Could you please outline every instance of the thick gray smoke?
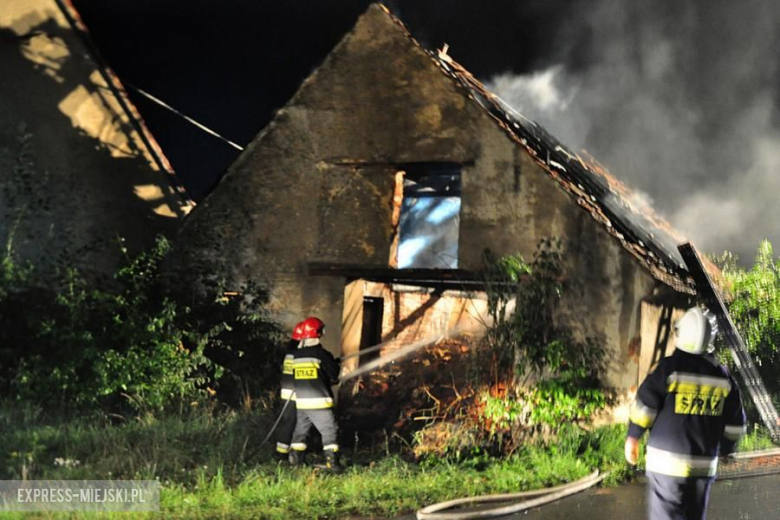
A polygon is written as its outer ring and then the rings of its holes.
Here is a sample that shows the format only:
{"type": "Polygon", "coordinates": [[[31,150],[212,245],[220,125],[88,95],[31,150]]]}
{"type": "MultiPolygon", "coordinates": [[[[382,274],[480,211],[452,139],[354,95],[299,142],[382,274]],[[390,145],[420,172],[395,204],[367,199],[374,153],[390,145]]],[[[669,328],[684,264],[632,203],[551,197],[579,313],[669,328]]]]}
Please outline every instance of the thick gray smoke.
{"type": "Polygon", "coordinates": [[[616,176],[651,202],[652,206],[703,251],[718,253],[726,249],[739,254],[742,264],[751,264],[760,241],[767,237],[780,251],[780,20],[780,4],[773,1],[706,0],[693,2],[600,0],[596,2],[580,2],[560,21],[568,38],[549,41],[561,48],[560,58],[527,75],[500,74],[488,79],[488,87],[529,118],[536,120],[574,150],[586,149],[616,176]]]}

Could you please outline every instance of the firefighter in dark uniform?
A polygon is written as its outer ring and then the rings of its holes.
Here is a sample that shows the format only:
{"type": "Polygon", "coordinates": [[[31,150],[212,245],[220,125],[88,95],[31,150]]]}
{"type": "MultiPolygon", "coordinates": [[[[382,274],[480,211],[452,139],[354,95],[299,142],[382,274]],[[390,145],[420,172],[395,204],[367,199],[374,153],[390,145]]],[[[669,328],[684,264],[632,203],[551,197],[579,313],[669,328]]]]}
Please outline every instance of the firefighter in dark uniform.
{"type": "Polygon", "coordinates": [[[299,322],[295,327],[290,340],[288,343],[282,366],[282,374],[280,380],[281,386],[280,395],[283,405],[283,412],[277,430],[277,437],[276,452],[287,461],[290,451],[291,441],[296,423],[296,409],[294,389],[294,384],[293,363],[294,353],[302,339],[303,322],[299,322]]]}
{"type": "Polygon", "coordinates": [[[333,410],[334,404],[332,386],[338,382],[340,362],[322,346],[320,341],[324,328],[324,323],[316,317],[310,317],[302,322],[301,341],[294,353],[292,365],[293,371],[297,413],[295,430],[293,434],[289,459],[291,465],[303,464],[304,460],[307,435],[313,425],[321,435],[327,468],[335,472],[342,471],[338,459],[339,447],[337,441],[338,428],[333,410]]]}
{"type": "Polygon", "coordinates": [[[641,385],[631,409],[628,434],[625,445],[625,457],[631,465],[637,464],[639,453],[639,440],[646,430],[650,429],[646,457],[646,472],[648,480],[648,510],[650,520],[705,520],[710,487],[717,472],[718,457],[728,457],[744,432],[746,421],[738,386],[726,368],[712,356],[713,340],[717,333],[717,321],[709,311],[696,307],[688,310],[675,326],[676,335],[675,350],[671,356],[662,359],[641,385]]]}

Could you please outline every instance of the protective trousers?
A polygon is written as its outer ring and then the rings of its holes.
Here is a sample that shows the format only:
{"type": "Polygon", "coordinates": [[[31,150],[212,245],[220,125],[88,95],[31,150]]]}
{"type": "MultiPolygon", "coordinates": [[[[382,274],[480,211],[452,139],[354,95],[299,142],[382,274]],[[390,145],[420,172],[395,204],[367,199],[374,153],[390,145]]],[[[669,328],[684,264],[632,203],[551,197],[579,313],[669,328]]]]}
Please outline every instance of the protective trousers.
{"type": "Polygon", "coordinates": [[[320,434],[322,438],[323,450],[337,452],[338,448],[337,440],[338,428],[332,408],[320,409],[307,409],[303,410],[299,408],[297,411],[297,417],[295,429],[292,438],[292,449],[298,451],[303,451],[307,449],[306,440],[307,436],[312,426],[314,426],[320,434]]]}
{"type": "Polygon", "coordinates": [[[277,427],[277,443],[276,448],[277,452],[284,454],[289,453],[293,434],[296,424],[296,419],[297,415],[296,408],[296,404],[294,400],[290,400],[283,412],[277,427]]]}
{"type": "Polygon", "coordinates": [[[648,485],[648,519],[653,520],[705,520],[710,489],[715,477],[684,478],[667,476],[647,471],[648,485]]]}

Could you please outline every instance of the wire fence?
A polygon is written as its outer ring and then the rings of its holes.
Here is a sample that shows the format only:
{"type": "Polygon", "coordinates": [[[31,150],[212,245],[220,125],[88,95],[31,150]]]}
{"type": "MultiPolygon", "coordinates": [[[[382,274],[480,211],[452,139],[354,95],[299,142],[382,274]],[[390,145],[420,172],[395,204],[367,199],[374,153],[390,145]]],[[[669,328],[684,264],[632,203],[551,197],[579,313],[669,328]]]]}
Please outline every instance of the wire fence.
{"type": "Polygon", "coordinates": [[[733,460],[719,463],[718,474],[718,479],[728,479],[757,476],[767,475],[780,473],[780,448],[749,452],[735,453],[732,459],[733,460]]]}

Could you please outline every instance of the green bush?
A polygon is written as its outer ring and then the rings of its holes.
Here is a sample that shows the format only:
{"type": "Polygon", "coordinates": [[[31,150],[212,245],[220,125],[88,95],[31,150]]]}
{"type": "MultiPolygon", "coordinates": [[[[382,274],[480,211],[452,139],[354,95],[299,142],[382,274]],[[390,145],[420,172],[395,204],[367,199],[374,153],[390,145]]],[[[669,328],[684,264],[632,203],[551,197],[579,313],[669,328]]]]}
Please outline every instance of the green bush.
{"type": "Polygon", "coordinates": [[[0,261],[0,305],[11,295],[9,294],[23,286],[26,282],[31,271],[31,267],[25,264],[21,264],[15,259],[13,249],[13,239],[12,237],[7,240],[5,251],[0,261]]]}
{"type": "Polygon", "coordinates": [[[55,296],[54,303],[41,318],[36,332],[34,353],[23,358],[14,381],[14,388],[18,399],[68,406],[93,406],[124,395],[133,408],[160,409],[175,399],[195,399],[208,382],[221,376],[221,368],[213,364],[204,354],[207,338],[183,329],[179,324],[189,311],[161,294],[157,279],[160,263],[169,248],[168,242],[160,237],[152,249],[133,258],[128,257],[125,265],[115,274],[116,290],[93,289],[74,269],[66,269],[60,281],[62,288],[55,296]]]}
{"type": "Polygon", "coordinates": [[[518,255],[501,258],[491,263],[486,270],[489,310],[493,323],[485,337],[485,348],[496,361],[494,379],[504,380],[510,398],[526,402],[530,405],[529,423],[553,426],[564,420],[584,420],[606,405],[606,396],[599,386],[598,378],[603,368],[604,348],[593,338],[577,341],[567,326],[556,324],[553,315],[564,290],[561,245],[558,240],[541,240],[532,264],[527,263],[518,255]],[[516,302],[513,313],[507,312],[511,299],[516,302]]]}
{"type": "MultiPolygon", "coordinates": [[[[775,259],[772,246],[769,241],[764,240],[759,246],[754,265],[748,270],[738,267],[735,255],[726,252],[716,260],[720,265],[730,290],[732,299],[729,305],[729,311],[737,328],[742,336],[765,384],[777,404],[780,397],[780,259],[775,259]]],[[[735,369],[733,362],[727,349],[720,349],[721,359],[735,369]]]]}
{"type": "Polygon", "coordinates": [[[776,382],[780,375],[780,259],[775,260],[772,245],[767,241],[763,241],[759,247],[754,265],[748,270],[740,269],[732,258],[724,267],[724,274],[730,285],[733,298],[728,309],[757,364],[767,375],[772,374],[771,381],[776,382]]]}
{"type": "Polygon", "coordinates": [[[203,331],[200,338],[209,342],[205,352],[209,359],[223,367],[225,372],[215,388],[219,391],[220,399],[231,404],[249,405],[250,396],[263,396],[277,389],[285,342],[289,337],[270,316],[265,306],[268,298],[267,292],[253,282],[249,281],[229,291],[220,283],[211,292],[212,296],[193,306],[187,317],[187,330],[203,331]]]}
{"type": "MultiPolygon", "coordinates": [[[[277,328],[262,310],[263,291],[255,290],[226,298],[222,292],[192,299],[193,308],[179,303],[163,282],[160,265],[171,247],[165,238],[158,238],[153,248],[133,257],[122,247],[125,261],[116,273],[112,283],[99,286],[84,279],[76,269],[64,269],[58,281],[59,290],[54,294],[34,290],[19,283],[19,277],[3,286],[16,288],[0,292],[8,296],[0,304],[8,313],[1,316],[5,347],[0,353],[0,380],[5,391],[14,399],[33,402],[48,407],[85,408],[99,406],[112,408],[128,406],[134,410],[159,410],[168,406],[196,401],[217,394],[227,372],[231,376],[221,390],[240,388],[244,392],[250,391],[242,376],[248,380],[249,370],[260,379],[253,389],[274,384],[280,345],[277,328]],[[247,367],[246,358],[261,362],[247,367]],[[253,356],[245,356],[246,347],[252,347],[253,356]]],[[[1,273],[19,273],[11,260],[1,273]]]]}
{"type": "MultiPolygon", "coordinates": [[[[501,372],[499,379],[509,379],[513,388],[529,381],[555,378],[564,375],[574,383],[584,383],[592,387],[603,367],[604,351],[600,344],[591,337],[577,342],[567,326],[556,324],[553,314],[564,292],[561,244],[559,240],[545,239],[539,243],[533,262],[529,264],[519,255],[511,255],[494,260],[488,257],[484,276],[488,299],[488,310],[492,323],[485,336],[484,346],[494,361],[492,370],[501,372]]],[[[478,362],[476,367],[483,367],[483,373],[477,375],[484,379],[485,362],[478,362]]]]}
{"type": "Polygon", "coordinates": [[[534,424],[540,424],[552,427],[574,421],[587,421],[596,413],[604,409],[607,400],[604,391],[591,385],[583,385],[582,381],[568,374],[559,377],[542,381],[529,390],[527,398],[531,405],[530,422],[534,424]]]}

